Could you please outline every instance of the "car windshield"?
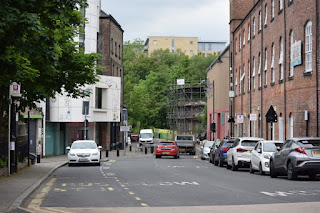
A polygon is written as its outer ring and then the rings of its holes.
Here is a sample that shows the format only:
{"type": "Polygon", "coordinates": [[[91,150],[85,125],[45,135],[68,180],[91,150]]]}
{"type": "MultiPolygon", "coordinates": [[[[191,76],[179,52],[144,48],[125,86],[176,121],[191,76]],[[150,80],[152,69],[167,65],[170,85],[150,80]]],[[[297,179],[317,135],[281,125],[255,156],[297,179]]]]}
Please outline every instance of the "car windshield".
{"type": "Polygon", "coordinates": [[[254,147],[258,141],[253,141],[249,140],[251,141],[245,141],[245,140],[241,142],[241,145],[244,146],[250,147],[254,147]]]}
{"type": "Polygon", "coordinates": [[[302,140],[298,142],[299,146],[304,147],[311,147],[309,148],[316,146],[320,146],[320,140],[302,140]]]}
{"type": "Polygon", "coordinates": [[[193,136],[177,136],[177,140],[193,140],[193,136]]]}
{"type": "Polygon", "coordinates": [[[159,146],[160,145],[174,145],[174,143],[172,142],[160,142],[159,146]]]}
{"type": "Polygon", "coordinates": [[[235,141],[229,141],[226,143],[227,147],[227,148],[231,148],[234,142],[235,141]]]}
{"type": "Polygon", "coordinates": [[[209,141],[205,143],[204,146],[206,148],[212,147],[212,146],[214,142],[212,141],[209,142],[209,141]]]}
{"type": "Polygon", "coordinates": [[[263,150],[265,152],[276,152],[277,150],[277,148],[275,144],[273,143],[264,143],[263,150]]]}
{"type": "Polygon", "coordinates": [[[153,137],[152,133],[141,133],[140,136],[140,138],[152,138],[153,137]]]}
{"type": "Polygon", "coordinates": [[[73,143],[71,149],[96,149],[97,147],[96,143],[94,142],[76,142],[78,143],[73,143]]]}

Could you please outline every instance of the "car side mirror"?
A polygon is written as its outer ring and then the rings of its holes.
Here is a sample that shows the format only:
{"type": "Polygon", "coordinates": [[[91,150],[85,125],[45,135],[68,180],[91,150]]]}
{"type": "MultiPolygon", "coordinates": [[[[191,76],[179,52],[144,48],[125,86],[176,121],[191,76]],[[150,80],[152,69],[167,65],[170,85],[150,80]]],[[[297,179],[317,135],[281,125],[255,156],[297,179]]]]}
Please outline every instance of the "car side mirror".
{"type": "Polygon", "coordinates": [[[205,148],[203,147],[205,146],[201,146],[201,149],[205,148]]]}
{"type": "Polygon", "coordinates": [[[259,153],[260,153],[261,155],[262,151],[259,147],[258,152],[259,153]]]}
{"type": "Polygon", "coordinates": [[[69,150],[71,149],[70,146],[67,146],[66,149],[69,150]]]}
{"type": "Polygon", "coordinates": [[[102,146],[99,146],[96,148],[101,149],[102,149],[102,146]]]}
{"type": "Polygon", "coordinates": [[[281,148],[280,147],[276,147],[278,152],[279,151],[280,151],[281,148]]]}

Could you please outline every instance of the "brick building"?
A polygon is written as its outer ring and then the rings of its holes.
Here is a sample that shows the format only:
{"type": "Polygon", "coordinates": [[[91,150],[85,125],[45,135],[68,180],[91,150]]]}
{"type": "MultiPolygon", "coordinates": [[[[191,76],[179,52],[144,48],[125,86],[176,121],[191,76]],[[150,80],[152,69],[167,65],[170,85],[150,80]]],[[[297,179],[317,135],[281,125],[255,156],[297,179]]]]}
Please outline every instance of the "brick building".
{"type": "MultiPolygon", "coordinates": [[[[99,53],[102,55],[102,59],[101,64],[102,68],[100,72],[101,75],[105,76],[120,77],[121,81],[120,107],[120,109],[123,109],[123,50],[122,52],[123,44],[123,30],[118,22],[109,14],[107,14],[103,11],[101,11],[99,23],[99,31],[97,48],[99,53]]],[[[111,145],[116,142],[123,142],[120,132],[120,123],[115,121],[113,122],[101,122],[97,124],[99,133],[99,140],[102,146],[110,149],[115,148],[111,145]]],[[[112,79],[109,80],[112,81],[112,79]]]]}
{"type": "Polygon", "coordinates": [[[283,140],[290,137],[319,136],[319,13],[319,0],[230,0],[230,90],[234,91],[234,95],[230,95],[230,112],[235,121],[231,126],[234,136],[258,136],[268,139],[283,140]],[[267,123],[266,114],[272,106],[277,116],[276,122],[267,123]]]}

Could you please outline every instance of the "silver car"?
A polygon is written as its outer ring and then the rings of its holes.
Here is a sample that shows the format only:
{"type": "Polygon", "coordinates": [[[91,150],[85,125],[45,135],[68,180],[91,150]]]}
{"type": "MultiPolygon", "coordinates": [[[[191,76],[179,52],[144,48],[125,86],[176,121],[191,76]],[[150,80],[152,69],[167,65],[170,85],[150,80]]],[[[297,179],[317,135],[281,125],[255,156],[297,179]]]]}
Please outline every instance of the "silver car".
{"type": "Polygon", "coordinates": [[[281,175],[287,175],[288,179],[292,180],[296,179],[298,174],[305,175],[309,175],[309,179],[314,179],[318,173],[320,175],[320,137],[316,138],[295,138],[287,139],[284,143],[281,149],[273,154],[270,159],[270,177],[274,178],[281,175]]]}
{"type": "Polygon", "coordinates": [[[203,145],[205,146],[201,146],[201,159],[204,160],[209,159],[209,156],[210,150],[213,146],[214,145],[214,141],[208,141],[203,145]]]}

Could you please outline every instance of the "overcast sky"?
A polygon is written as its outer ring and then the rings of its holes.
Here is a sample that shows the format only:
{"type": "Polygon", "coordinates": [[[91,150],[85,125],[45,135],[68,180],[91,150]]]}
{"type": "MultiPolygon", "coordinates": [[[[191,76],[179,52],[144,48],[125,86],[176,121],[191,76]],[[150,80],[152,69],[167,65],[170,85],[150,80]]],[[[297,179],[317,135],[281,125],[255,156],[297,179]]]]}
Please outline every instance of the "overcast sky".
{"type": "Polygon", "coordinates": [[[229,0],[101,0],[102,10],[111,15],[118,21],[124,31],[124,41],[133,41],[136,37],[145,40],[149,36],[156,36],[197,37],[201,41],[224,41],[229,42],[229,0]]]}

